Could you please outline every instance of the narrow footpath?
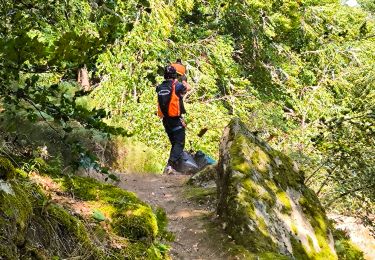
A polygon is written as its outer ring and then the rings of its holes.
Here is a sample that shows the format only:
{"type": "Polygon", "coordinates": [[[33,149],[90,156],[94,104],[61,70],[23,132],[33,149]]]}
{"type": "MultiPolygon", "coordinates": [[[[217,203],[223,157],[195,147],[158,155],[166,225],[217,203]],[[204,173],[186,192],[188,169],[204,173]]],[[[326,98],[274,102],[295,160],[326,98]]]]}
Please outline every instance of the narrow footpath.
{"type": "Polygon", "coordinates": [[[155,207],[160,207],[164,208],[167,214],[169,221],[168,229],[175,234],[175,241],[171,243],[172,248],[170,253],[173,259],[183,259],[190,260],[202,259],[206,260],[235,259],[237,258],[230,257],[226,249],[222,246],[224,241],[229,242],[227,237],[217,228],[214,228],[212,224],[215,220],[214,207],[211,203],[199,203],[193,200],[187,199],[185,184],[189,177],[181,175],[171,175],[129,174],[121,176],[120,187],[136,193],[140,199],[155,207]]]}

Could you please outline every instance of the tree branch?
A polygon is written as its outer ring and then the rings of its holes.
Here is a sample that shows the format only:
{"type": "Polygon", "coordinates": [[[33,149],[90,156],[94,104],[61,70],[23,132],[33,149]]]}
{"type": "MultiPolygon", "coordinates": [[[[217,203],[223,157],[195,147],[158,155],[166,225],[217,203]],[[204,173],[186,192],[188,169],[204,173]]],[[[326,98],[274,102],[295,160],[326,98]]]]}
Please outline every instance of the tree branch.
{"type": "Polygon", "coordinates": [[[322,163],[311,175],[306,178],[304,183],[307,185],[308,185],[308,183],[313,176],[324,166],[329,162],[329,159],[328,159],[322,163]]]}
{"type": "Polygon", "coordinates": [[[330,207],[333,203],[339,199],[340,199],[348,195],[355,193],[359,191],[368,189],[374,187],[375,187],[375,183],[368,185],[364,187],[359,187],[355,189],[347,191],[334,198],[330,201],[328,203],[326,206],[326,207],[330,207]]]}

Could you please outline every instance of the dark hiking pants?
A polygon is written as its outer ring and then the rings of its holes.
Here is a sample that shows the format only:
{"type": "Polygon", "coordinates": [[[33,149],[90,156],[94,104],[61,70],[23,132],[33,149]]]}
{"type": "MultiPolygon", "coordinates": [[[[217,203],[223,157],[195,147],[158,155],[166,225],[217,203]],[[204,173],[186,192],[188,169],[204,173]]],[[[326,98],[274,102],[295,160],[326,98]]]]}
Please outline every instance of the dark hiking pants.
{"type": "Polygon", "coordinates": [[[164,117],[163,122],[164,127],[169,139],[172,146],[171,149],[168,164],[172,166],[175,166],[176,162],[179,160],[182,155],[184,149],[185,143],[185,129],[182,124],[180,118],[165,118],[164,117]]]}

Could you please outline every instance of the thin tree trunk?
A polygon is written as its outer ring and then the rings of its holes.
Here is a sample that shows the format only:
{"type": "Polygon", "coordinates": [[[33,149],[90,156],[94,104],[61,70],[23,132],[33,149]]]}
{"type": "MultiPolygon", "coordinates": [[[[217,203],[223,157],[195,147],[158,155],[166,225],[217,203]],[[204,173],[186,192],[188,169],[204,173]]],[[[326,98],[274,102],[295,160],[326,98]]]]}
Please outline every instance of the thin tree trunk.
{"type": "Polygon", "coordinates": [[[327,183],[332,174],[334,173],[337,168],[337,166],[335,166],[332,171],[328,171],[328,173],[325,179],[322,183],[320,187],[316,193],[318,197],[323,188],[327,183]]]}
{"type": "Polygon", "coordinates": [[[88,72],[86,65],[83,68],[79,69],[78,76],[78,82],[81,86],[84,91],[90,91],[90,86],[88,72]]]}

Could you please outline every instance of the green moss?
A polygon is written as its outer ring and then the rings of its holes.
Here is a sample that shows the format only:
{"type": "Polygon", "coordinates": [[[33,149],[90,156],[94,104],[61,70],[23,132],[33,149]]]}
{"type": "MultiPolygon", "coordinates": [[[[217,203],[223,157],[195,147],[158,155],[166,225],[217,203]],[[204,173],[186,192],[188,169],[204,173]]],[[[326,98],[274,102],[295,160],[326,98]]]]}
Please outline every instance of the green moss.
{"type": "Polygon", "coordinates": [[[76,246],[86,252],[90,252],[89,257],[99,258],[103,256],[103,253],[92,243],[87,230],[80,220],[69,214],[66,210],[55,204],[50,204],[47,208],[45,213],[48,218],[48,221],[55,227],[55,231],[57,227],[58,228],[65,233],[67,232],[71,240],[77,242],[76,246]]]}
{"type": "MultiPolygon", "coordinates": [[[[256,253],[268,251],[275,251],[277,247],[272,240],[269,235],[266,223],[262,217],[256,215],[254,205],[253,203],[246,203],[246,201],[241,202],[243,203],[238,203],[239,208],[231,208],[234,217],[228,221],[229,224],[226,230],[235,240],[238,244],[243,245],[252,253],[256,253]],[[254,224],[251,230],[249,230],[248,223],[249,219],[252,219],[254,224]],[[246,231],[246,235],[243,235],[244,231],[246,231]]],[[[245,196],[244,200],[248,200],[249,198],[245,196]]]]}
{"type": "Polygon", "coordinates": [[[115,233],[121,236],[128,238],[132,240],[142,240],[151,242],[155,239],[158,234],[158,225],[157,220],[150,207],[142,205],[137,205],[137,208],[129,210],[119,211],[112,215],[112,221],[111,225],[115,233]]]}
{"type": "Polygon", "coordinates": [[[195,174],[188,180],[187,184],[189,185],[204,186],[201,184],[205,184],[210,181],[215,181],[217,173],[216,165],[210,165],[206,167],[201,171],[196,174],[195,174]]]}
{"type": "Polygon", "coordinates": [[[152,260],[169,259],[167,255],[167,253],[168,249],[161,249],[160,245],[159,244],[155,245],[154,244],[148,245],[142,242],[135,242],[130,244],[126,247],[121,250],[117,253],[111,254],[113,255],[109,258],[112,259],[148,259],[152,260]]]}
{"type": "Polygon", "coordinates": [[[21,258],[22,259],[44,260],[51,259],[55,259],[59,260],[60,258],[56,256],[51,258],[50,256],[49,258],[48,252],[44,249],[39,248],[28,243],[27,243],[24,248],[21,258]]]}
{"type": "Polygon", "coordinates": [[[363,252],[355,245],[350,241],[348,240],[339,240],[335,242],[335,246],[336,252],[340,260],[361,260],[365,259],[364,256],[363,252]]]}
{"type": "Polygon", "coordinates": [[[310,222],[314,230],[320,249],[320,251],[318,252],[313,251],[311,257],[314,259],[336,259],[335,255],[334,254],[329,246],[328,241],[329,241],[328,234],[328,230],[323,216],[319,214],[316,214],[312,217],[310,217],[310,222]]]}
{"type": "Polygon", "coordinates": [[[117,211],[116,207],[110,204],[102,202],[103,201],[88,201],[87,204],[91,209],[95,209],[101,211],[105,216],[107,218],[109,217],[117,211]]]}
{"type": "Polygon", "coordinates": [[[16,171],[13,165],[10,161],[9,159],[0,156],[0,179],[7,180],[11,179],[15,177],[16,171]]]}
{"type": "Polygon", "coordinates": [[[290,260],[293,258],[287,257],[287,256],[272,252],[266,252],[261,254],[255,259],[264,260],[290,260]]]}
{"type": "Polygon", "coordinates": [[[291,223],[291,230],[293,233],[293,234],[297,236],[298,234],[298,229],[296,225],[294,224],[296,223],[291,223]]]}
{"type": "Polygon", "coordinates": [[[72,176],[70,177],[65,177],[62,181],[64,189],[70,192],[75,196],[86,201],[99,201],[102,205],[100,208],[104,213],[109,214],[112,220],[111,225],[115,233],[119,235],[133,240],[137,240],[141,239],[149,241],[153,241],[158,236],[158,223],[155,215],[150,207],[137,198],[135,194],[124,190],[109,184],[104,184],[90,178],[72,176]]]}
{"type": "Polygon", "coordinates": [[[297,240],[294,236],[291,236],[291,239],[290,239],[293,251],[293,256],[297,259],[303,260],[304,259],[310,259],[310,255],[309,255],[304,247],[303,247],[301,242],[297,240]]]}
{"type": "Polygon", "coordinates": [[[108,234],[104,227],[100,224],[96,224],[90,231],[93,235],[100,243],[104,243],[107,239],[108,238],[108,234]]]}
{"type": "Polygon", "coordinates": [[[266,191],[265,193],[261,194],[261,197],[263,200],[270,208],[274,206],[277,200],[276,192],[279,190],[276,186],[275,183],[268,180],[265,180],[263,186],[266,191]]]}
{"type": "MultiPolygon", "coordinates": [[[[230,234],[232,238],[228,238],[228,235],[222,234],[222,230],[218,228],[217,223],[211,223],[205,227],[209,237],[214,238],[209,242],[213,243],[213,246],[217,246],[217,241],[220,240],[220,250],[228,254],[222,257],[224,259],[237,259],[258,260],[262,259],[267,260],[275,259],[286,260],[291,260],[291,258],[274,252],[278,246],[274,244],[270,237],[263,235],[257,228],[257,224],[255,224],[254,231],[248,232],[246,237],[241,236],[240,220],[244,220],[248,217],[248,213],[242,213],[248,210],[256,218],[253,206],[253,204],[250,204],[246,207],[237,210],[242,214],[235,220],[239,220],[238,225],[226,227],[226,233],[230,234]]],[[[260,219],[259,223],[265,222],[260,219]]]]}
{"type": "Polygon", "coordinates": [[[309,189],[305,188],[302,192],[303,196],[298,201],[301,206],[303,211],[307,217],[314,230],[318,243],[320,250],[319,252],[311,251],[310,256],[313,259],[336,259],[336,255],[332,251],[328,243],[329,239],[328,232],[333,229],[329,224],[325,214],[324,210],[321,206],[315,194],[309,189]]]}
{"type": "Polygon", "coordinates": [[[257,184],[249,177],[242,180],[241,181],[242,186],[245,190],[246,189],[248,195],[255,198],[258,198],[260,195],[259,189],[257,184]]]}
{"type": "MultiPolygon", "coordinates": [[[[248,217],[253,220],[256,220],[257,216],[255,212],[255,208],[253,204],[251,202],[250,204],[244,203],[239,204],[243,206],[245,210],[244,211],[247,217],[248,217]]],[[[240,193],[238,197],[239,198],[241,198],[242,197],[240,193]]],[[[244,198],[245,197],[247,199],[245,194],[244,198]]],[[[245,201],[244,199],[243,201],[245,201]]]]}
{"type": "Polygon", "coordinates": [[[282,212],[284,214],[290,214],[292,209],[289,197],[285,191],[280,190],[276,192],[277,199],[282,205],[281,213],[282,212]]]}
{"type": "Polygon", "coordinates": [[[168,231],[167,228],[168,224],[168,220],[167,215],[164,209],[159,207],[155,210],[155,214],[157,219],[159,233],[160,237],[164,238],[165,240],[170,242],[174,241],[175,237],[173,233],[168,231]]]}
{"type": "Polygon", "coordinates": [[[303,184],[304,178],[303,172],[296,172],[294,169],[293,164],[290,158],[280,152],[275,150],[271,150],[269,153],[272,158],[277,158],[283,163],[279,164],[278,165],[275,161],[271,161],[271,165],[274,169],[275,173],[273,177],[273,178],[283,190],[287,190],[288,187],[293,187],[297,189],[303,184]]]}
{"type": "Polygon", "coordinates": [[[250,166],[249,162],[248,162],[244,159],[240,157],[237,157],[236,159],[232,161],[232,169],[236,171],[238,171],[245,174],[249,174],[250,170],[251,170],[251,166],[250,166]]]}
{"type": "MultiPolygon", "coordinates": [[[[276,259],[280,248],[272,242],[268,228],[262,215],[257,216],[254,205],[261,202],[270,208],[277,202],[282,206],[282,214],[291,214],[293,202],[286,191],[292,189],[303,192],[299,202],[313,228],[321,250],[316,253],[313,244],[313,237],[307,238],[309,245],[304,246],[296,237],[299,232],[295,222],[291,224],[292,235],[291,240],[294,258],[299,259],[334,259],[335,257],[329,246],[329,232],[331,228],[328,224],[324,211],[314,193],[304,186],[303,182],[304,178],[303,173],[296,171],[291,159],[279,152],[271,148],[251,134],[242,123],[234,119],[231,123],[228,140],[232,140],[229,151],[231,160],[226,172],[238,171],[244,174],[233,174],[225,185],[228,189],[227,197],[222,206],[224,210],[223,219],[228,224],[227,231],[235,240],[239,244],[243,245],[251,253],[262,259],[260,256],[264,253],[263,258],[276,259]]],[[[276,216],[269,210],[270,215],[276,216]]]]}
{"type": "Polygon", "coordinates": [[[247,194],[243,196],[248,196],[254,198],[254,199],[263,201],[266,205],[270,208],[274,205],[276,201],[274,193],[269,189],[262,188],[266,185],[259,184],[249,177],[245,177],[247,178],[240,180],[242,186],[245,190],[247,194]]]}
{"type": "Polygon", "coordinates": [[[26,178],[28,177],[28,173],[21,169],[17,168],[16,168],[15,172],[17,176],[20,176],[22,178],[26,178]]]}
{"type": "Polygon", "coordinates": [[[216,187],[209,188],[197,187],[187,187],[184,192],[185,197],[191,200],[197,201],[198,203],[202,203],[208,200],[212,199],[216,197],[216,187]]]}
{"type": "Polygon", "coordinates": [[[265,236],[269,237],[269,233],[267,227],[267,226],[264,219],[262,218],[263,217],[257,216],[256,220],[258,229],[259,229],[261,233],[265,236]]]}
{"type": "Polygon", "coordinates": [[[333,236],[335,240],[335,249],[339,259],[342,260],[362,260],[364,259],[364,255],[362,251],[355,245],[351,242],[350,238],[346,235],[344,231],[339,230],[335,230],[333,234],[333,236]]]}
{"type": "Polygon", "coordinates": [[[8,244],[2,244],[7,242],[5,241],[3,242],[2,238],[0,241],[1,242],[0,247],[0,259],[2,259],[17,260],[18,258],[16,252],[16,246],[12,246],[8,241],[8,244]]]}
{"type": "Polygon", "coordinates": [[[275,182],[267,180],[265,180],[265,187],[269,190],[276,194],[279,190],[280,189],[276,186],[275,182]]]}
{"type": "Polygon", "coordinates": [[[158,219],[150,207],[138,199],[134,194],[108,184],[103,184],[91,179],[78,177],[60,179],[65,191],[69,191],[77,198],[85,200],[100,210],[112,216],[114,222],[110,223],[113,229],[103,228],[99,225],[85,226],[83,222],[63,208],[51,202],[49,198],[44,194],[39,187],[28,180],[27,175],[7,182],[12,187],[13,195],[0,190],[0,258],[9,259],[37,259],[68,258],[78,255],[86,259],[165,259],[167,255],[167,247],[155,241],[156,236],[172,237],[166,230],[167,223],[166,216],[162,214],[162,210],[157,210],[158,219]],[[124,249],[105,248],[113,237],[123,245],[124,249]],[[125,238],[118,237],[111,232],[125,235],[125,238]]]}
{"type": "Polygon", "coordinates": [[[259,147],[255,147],[255,149],[250,148],[254,145],[248,140],[248,138],[244,135],[238,135],[231,146],[230,154],[232,155],[231,162],[232,169],[239,171],[245,174],[249,174],[253,168],[262,173],[267,173],[269,169],[270,163],[270,158],[268,154],[263,150],[259,147]]]}
{"type": "Polygon", "coordinates": [[[24,243],[25,238],[25,234],[29,221],[32,211],[32,206],[28,198],[27,194],[20,186],[17,182],[13,181],[9,183],[13,190],[15,194],[8,194],[0,190],[0,225],[5,226],[12,227],[13,230],[10,231],[4,228],[0,228],[0,236],[7,237],[11,241],[17,245],[24,243]]]}
{"type": "Polygon", "coordinates": [[[122,206],[124,207],[133,205],[134,204],[139,204],[146,205],[142,201],[137,198],[135,194],[119,188],[109,184],[105,184],[91,178],[80,177],[76,176],[67,176],[60,180],[62,184],[64,190],[71,193],[75,197],[76,197],[85,201],[101,201],[115,206],[118,208],[122,206]]]}
{"type": "Polygon", "coordinates": [[[92,243],[85,226],[76,218],[63,209],[54,204],[50,203],[46,197],[35,184],[30,183],[27,179],[20,179],[11,183],[15,195],[0,192],[0,244],[3,245],[0,249],[0,258],[5,256],[5,259],[50,259],[52,254],[67,256],[73,252],[74,248],[90,253],[89,255],[97,259],[103,256],[101,253],[92,243]],[[6,237],[6,241],[1,240],[6,237]],[[64,247],[65,252],[61,252],[64,247]]]}
{"type": "Polygon", "coordinates": [[[238,171],[244,174],[250,174],[251,166],[249,163],[245,158],[246,153],[249,153],[248,150],[245,145],[245,139],[243,136],[239,136],[233,143],[231,147],[230,154],[232,156],[231,161],[231,166],[233,170],[238,171]]]}
{"type": "Polygon", "coordinates": [[[320,251],[318,252],[313,251],[311,254],[311,258],[314,259],[322,259],[333,260],[337,259],[337,258],[334,253],[335,252],[332,252],[327,242],[328,241],[328,237],[325,235],[320,234],[316,234],[317,239],[320,247],[320,251]]]}
{"type": "Polygon", "coordinates": [[[263,173],[267,173],[269,169],[269,165],[270,159],[267,153],[264,152],[260,147],[256,147],[251,156],[251,159],[252,163],[254,166],[258,171],[263,173]]]}

